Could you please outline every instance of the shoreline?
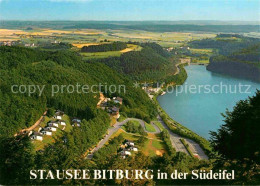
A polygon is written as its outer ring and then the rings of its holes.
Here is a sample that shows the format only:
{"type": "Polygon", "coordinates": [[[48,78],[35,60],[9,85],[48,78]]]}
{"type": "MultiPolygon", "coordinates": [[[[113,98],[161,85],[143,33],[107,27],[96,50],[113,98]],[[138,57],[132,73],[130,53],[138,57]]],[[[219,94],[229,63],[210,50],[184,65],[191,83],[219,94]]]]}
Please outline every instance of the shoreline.
{"type": "MultiPolygon", "coordinates": [[[[196,133],[190,129],[184,126],[169,116],[163,108],[162,108],[157,99],[157,97],[161,95],[161,93],[165,91],[165,89],[171,84],[169,84],[164,87],[162,87],[160,91],[154,95],[153,96],[152,101],[156,104],[158,113],[163,120],[168,120],[163,122],[169,127],[170,131],[179,135],[182,137],[185,137],[194,141],[199,144],[199,145],[203,150],[205,154],[209,155],[211,151],[211,149],[209,141],[196,133]],[[165,115],[164,116],[164,117],[161,116],[165,115]]],[[[187,71],[183,68],[188,64],[183,63],[185,64],[182,64],[178,65],[179,71],[180,73],[182,69],[183,70],[186,72],[187,71]]],[[[179,84],[184,84],[188,76],[179,84]]],[[[178,75],[177,73],[175,76],[178,75]]],[[[194,64],[189,64],[192,65],[194,64]]],[[[177,85],[176,83],[175,86],[177,85]]]]}
{"type": "Polygon", "coordinates": [[[191,62],[190,65],[195,65],[208,66],[210,64],[208,63],[197,63],[191,62]]]}

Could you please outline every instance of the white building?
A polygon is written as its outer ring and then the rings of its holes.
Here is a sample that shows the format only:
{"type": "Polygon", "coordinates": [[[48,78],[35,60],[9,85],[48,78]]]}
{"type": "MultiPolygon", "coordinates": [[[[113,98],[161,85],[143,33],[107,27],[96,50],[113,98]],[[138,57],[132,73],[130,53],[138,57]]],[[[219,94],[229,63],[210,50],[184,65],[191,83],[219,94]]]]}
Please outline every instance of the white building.
{"type": "Polygon", "coordinates": [[[54,118],[60,120],[62,119],[62,116],[58,115],[55,115],[54,118]]]}
{"type": "Polygon", "coordinates": [[[42,134],[38,133],[39,132],[34,132],[31,136],[30,138],[33,140],[37,140],[42,141],[43,139],[42,134]]]}
{"type": "Polygon", "coordinates": [[[121,156],[130,156],[131,154],[131,152],[127,150],[124,150],[120,152],[121,156]]]}
{"type": "Polygon", "coordinates": [[[55,127],[47,127],[47,129],[52,131],[56,131],[58,129],[55,127]]]}
{"type": "Polygon", "coordinates": [[[44,130],[40,132],[44,135],[52,136],[50,135],[52,135],[52,131],[47,129],[44,129],[44,130]]]}
{"type": "Polygon", "coordinates": [[[138,148],[136,147],[131,146],[131,147],[127,149],[133,151],[137,152],[138,150],[138,148]]]}
{"type": "Polygon", "coordinates": [[[58,122],[50,121],[49,123],[48,121],[48,126],[51,127],[58,127],[59,126],[58,122]]]}
{"type": "Polygon", "coordinates": [[[63,120],[61,120],[60,123],[61,125],[66,126],[66,122],[63,120]]]}
{"type": "Polygon", "coordinates": [[[127,141],[125,144],[128,148],[129,146],[132,147],[135,145],[134,142],[130,141],[127,141]]]}

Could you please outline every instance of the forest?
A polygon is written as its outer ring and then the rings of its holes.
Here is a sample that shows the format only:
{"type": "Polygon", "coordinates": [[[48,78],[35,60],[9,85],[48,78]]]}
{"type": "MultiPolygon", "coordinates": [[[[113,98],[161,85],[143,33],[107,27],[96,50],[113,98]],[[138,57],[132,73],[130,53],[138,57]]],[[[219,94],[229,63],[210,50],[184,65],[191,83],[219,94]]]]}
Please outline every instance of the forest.
{"type": "Polygon", "coordinates": [[[133,43],[138,44],[144,48],[140,51],[136,51],[128,52],[123,54],[119,57],[114,57],[103,59],[91,60],[91,63],[96,62],[100,62],[105,64],[118,72],[122,74],[126,74],[130,79],[143,82],[164,81],[168,79],[172,75],[173,75],[176,69],[175,64],[177,60],[174,62],[169,59],[170,55],[159,45],[155,43],[133,43]]]}
{"type": "Polygon", "coordinates": [[[111,43],[103,44],[99,45],[95,45],[85,46],[81,48],[81,52],[99,52],[116,51],[123,50],[123,49],[127,48],[127,44],[123,42],[115,42],[111,43]]]}
{"type": "Polygon", "coordinates": [[[217,50],[217,54],[210,57],[209,61],[210,61],[209,65],[207,66],[207,70],[214,71],[212,72],[222,73],[242,78],[246,78],[255,81],[260,82],[260,52],[259,54],[260,46],[260,39],[245,37],[240,35],[234,34],[219,34],[216,38],[212,39],[205,39],[198,41],[193,41],[189,43],[191,47],[198,48],[212,48],[217,50]]]}
{"type": "Polygon", "coordinates": [[[88,120],[97,117],[96,113],[97,111],[96,106],[99,94],[90,92],[82,94],[76,92],[70,93],[61,93],[51,96],[51,85],[76,85],[77,83],[83,85],[97,85],[100,83],[104,85],[125,85],[126,88],[125,93],[121,92],[111,93],[109,90],[103,93],[108,97],[117,96],[123,97],[124,103],[121,109],[123,115],[128,115],[131,117],[138,117],[147,121],[154,117],[156,113],[155,107],[150,101],[147,95],[139,88],[133,88],[133,82],[103,64],[99,63],[92,64],[82,61],[80,56],[73,52],[62,50],[52,52],[42,51],[38,49],[31,49],[19,47],[0,47],[0,71],[1,75],[0,80],[0,108],[1,124],[0,126],[1,136],[11,136],[20,130],[28,127],[38,120],[46,109],[51,107],[62,110],[67,113],[72,117],[77,117],[88,120]],[[11,85],[46,85],[45,90],[41,96],[34,94],[30,96],[24,93],[14,94],[11,89],[11,85]]]}

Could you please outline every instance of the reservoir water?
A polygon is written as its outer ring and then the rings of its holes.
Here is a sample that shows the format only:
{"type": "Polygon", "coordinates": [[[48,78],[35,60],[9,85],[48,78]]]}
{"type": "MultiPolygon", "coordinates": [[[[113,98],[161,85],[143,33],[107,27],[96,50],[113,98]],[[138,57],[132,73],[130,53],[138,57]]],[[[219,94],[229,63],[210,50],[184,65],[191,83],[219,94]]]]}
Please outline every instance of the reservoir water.
{"type": "Polygon", "coordinates": [[[184,84],[173,89],[169,89],[165,95],[158,97],[158,102],[171,118],[185,126],[203,137],[210,139],[209,131],[216,131],[224,122],[221,113],[225,113],[226,109],[232,110],[232,109],[239,100],[245,99],[249,96],[255,95],[256,89],[260,89],[260,84],[247,80],[234,78],[232,77],[214,73],[207,71],[205,66],[195,65],[191,65],[186,67],[185,67],[188,77],[184,84]]]}

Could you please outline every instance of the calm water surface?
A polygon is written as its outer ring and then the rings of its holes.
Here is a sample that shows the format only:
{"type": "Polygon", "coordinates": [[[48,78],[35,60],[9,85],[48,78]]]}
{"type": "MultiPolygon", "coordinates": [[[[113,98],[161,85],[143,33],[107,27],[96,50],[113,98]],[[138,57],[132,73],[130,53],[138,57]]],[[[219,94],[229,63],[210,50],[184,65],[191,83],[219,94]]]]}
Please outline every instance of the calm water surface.
{"type": "Polygon", "coordinates": [[[239,79],[228,76],[218,74],[207,71],[205,66],[193,65],[185,67],[188,74],[188,77],[186,81],[182,86],[178,87],[173,90],[169,90],[167,94],[158,97],[158,100],[161,106],[172,118],[205,138],[210,139],[209,131],[215,131],[224,123],[221,114],[227,109],[231,110],[239,100],[244,99],[255,94],[256,89],[260,89],[260,84],[250,81],[242,79],[239,79]],[[250,89],[246,92],[247,86],[244,85],[250,85],[250,89]],[[201,88],[199,93],[199,84],[201,88]],[[238,90],[240,85],[240,91],[238,90]],[[221,88],[222,86],[222,94],[221,92],[221,88]]]}

